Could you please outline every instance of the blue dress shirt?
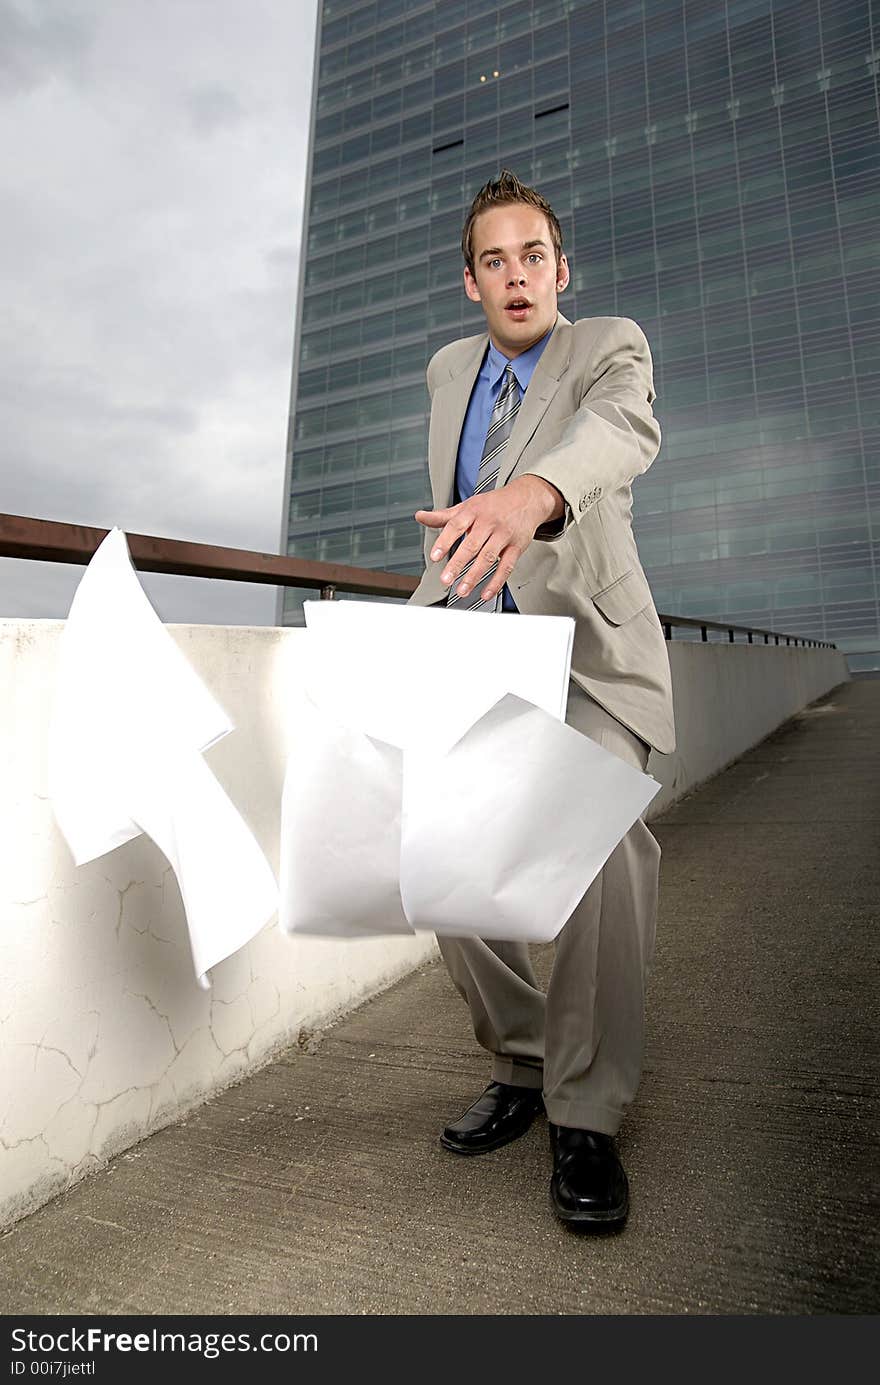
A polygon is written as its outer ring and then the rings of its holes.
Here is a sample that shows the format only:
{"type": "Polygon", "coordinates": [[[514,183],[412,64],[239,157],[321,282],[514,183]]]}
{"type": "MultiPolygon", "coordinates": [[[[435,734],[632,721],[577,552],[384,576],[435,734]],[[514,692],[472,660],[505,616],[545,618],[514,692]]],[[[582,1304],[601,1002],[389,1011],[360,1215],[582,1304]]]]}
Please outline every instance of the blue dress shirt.
{"type": "MultiPolygon", "coordinates": [[[[552,328],[542,338],[526,351],[512,360],[507,357],[490,342],[471,394],[461,433],[457,457],[454,501],[458,503],[471,497],[475,489],[480,463],[493,408],[498,396],[507,365],[512,365],[522,396],[526,391],[538,361],[548,343],[553,330],[552,328]]],[[[502,611],[514,613],[517,609],[508,587],[504,586],[502,611]]]]}

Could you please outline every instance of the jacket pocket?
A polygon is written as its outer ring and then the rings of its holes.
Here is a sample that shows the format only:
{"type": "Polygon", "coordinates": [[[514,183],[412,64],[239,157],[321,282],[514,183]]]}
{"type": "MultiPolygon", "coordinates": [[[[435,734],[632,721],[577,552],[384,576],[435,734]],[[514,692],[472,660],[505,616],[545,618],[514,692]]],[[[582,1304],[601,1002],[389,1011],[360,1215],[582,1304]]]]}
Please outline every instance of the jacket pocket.
{"type": "Polygon", "coordinates": [[[618,626],[626,623],[647,606],[652,600],[650,588],[646,579],[639,568],[631,568],[613,583],[601,591],[594,593],[591,598],[594,604],[611,624],[618,626]]]}

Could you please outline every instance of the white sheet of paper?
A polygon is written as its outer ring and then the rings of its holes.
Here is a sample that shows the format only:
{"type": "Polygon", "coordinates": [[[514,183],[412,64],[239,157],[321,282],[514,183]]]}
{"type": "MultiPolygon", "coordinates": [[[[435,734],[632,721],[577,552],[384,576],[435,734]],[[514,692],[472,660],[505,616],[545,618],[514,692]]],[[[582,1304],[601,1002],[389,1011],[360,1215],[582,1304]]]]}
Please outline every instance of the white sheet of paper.
{"type": "Polygon", "coordinates": [[[582,734],[515,696],[507,695],[444,756],[414,750],[405,756],[401,857],[401,897],[411,926],[453,936],[473,935],[489,939],[547,941],[556,936],[615,847],[660,788],[659,784],[582,734]]]}
{"type": "Polygon", "coordinates": [[[126,815],[124,778],[119,773],[139,735],[169,748],[202,751],[233,730],[231,721],[191,668],[164,628],[142,588],[130,560],[125,534],[113,528],[91,558],[73,597],[61,645],[50,739],[50,793],[56,818],[78,866],[139,835],[141,829],[126,815]]]}
{"type": "Polygon", "coordinates": [[[399,885],[402,752],[335,721],[304,696],[297,707],[283,791],[281,822],[280,923],[284,932],[341,937],[413,934],[401,907],[399,885]]]}
{"type": "Polygon", "coordinates": [[[181,887],[199,984],[207,985],[206,970],[245,944],[265,925],[277,906],[277,889],[268,861],[199,753],[234,729],[231,721],[186,661],[151,606],[131,563],[124,533],[113,528],[98,548],[76,590],[62,639],[49,749],[49,787],[56,819],[78,866],[145,832],[167,856],[181,887]]]}
{"type": "Polygon", "coordinates": [[[278,908],[278,890],[273,873],[253,834],[201,756],[195,752],[180,752],[143,763],[129,783],[131,814],[145,833],[153,840],[171,864],[181,891],[196,976],[204,986],[209,970],[247,944],[271,918],[278,908]]]}
{"type": "Polygon", "coordinates": [[[433,750],[448,750],[483,715],[509,691],[564,721],[575,622],[567,617],[527,616],[489,617],[439,608],[400,607],[381,602],[305,601],[304,610],[310,637],[307,686],[313,701],[343,724],[405,750],[430,744],[433,750]]]}
{"type": "Polygon", "coordinates": [[[539,941],[555,937],[615,846],[657,792],[660,785],[564,724],[574,622],[553,617],[482,618],[463,613],[363,602],[306,602],[308,641],[304,684],[312,701],[288,764],[282,819],[282,922],[289,931],[345,936],[425,929],[444,934],[539,941]]]}

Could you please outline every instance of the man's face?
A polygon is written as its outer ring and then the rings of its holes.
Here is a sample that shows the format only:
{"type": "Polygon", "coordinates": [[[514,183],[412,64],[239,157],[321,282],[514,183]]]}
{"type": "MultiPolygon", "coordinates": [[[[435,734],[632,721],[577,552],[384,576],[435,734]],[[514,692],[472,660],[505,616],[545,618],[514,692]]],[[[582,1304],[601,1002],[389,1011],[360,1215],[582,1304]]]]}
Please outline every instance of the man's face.
{"type": "Polygon", "coordinates": [[[511,360],[525,351],[555,325],[557,314],[557,294],[569,283],[569,271],[565,255],[556,263],[548,222],[543,212],[526,204],[516,203],[493,208],[480,214],[474,223],[472,237],[475,273],[464,270],[465,290],[470,300],[482,303],[492,343],[511,360]]]}

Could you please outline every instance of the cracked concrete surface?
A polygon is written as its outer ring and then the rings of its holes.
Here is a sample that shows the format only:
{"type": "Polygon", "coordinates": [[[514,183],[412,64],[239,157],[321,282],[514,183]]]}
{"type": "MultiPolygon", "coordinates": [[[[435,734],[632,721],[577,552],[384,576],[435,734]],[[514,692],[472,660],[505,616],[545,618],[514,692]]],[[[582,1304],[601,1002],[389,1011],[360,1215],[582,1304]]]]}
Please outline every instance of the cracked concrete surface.
{"type": "MultiPolygon", "coordinates": [[[[880,679],[847,683],[651,823],[663,849],[657,953],[649,988],[649,1039],[644,1081],[619,1141],[632,1186],[632,1218],[622,1236],[578,1237],[554,1221],[548,1205],[549,1149],[543,1120],[516,1143],[481,1159],[460,1159],[439,1147],[438,1130],[467,1105],[486,1080],[487,1062],[469,1035],[466,1013],[441,965],[428,964],[335,1025],[301,1024],[297,1043],[277,1060],[113,1161],[110,1166],[13,1227],[0,1241],[0,1298],[7,1313],[579,1313],[874,1314],[880,1306],[878,1183],[878,1029],[880,1006],[876,937],[880,884],[880,679]]],[[[546,977],[552,949],[541,948],[536,961],[546,977]]]]}
{"type": "MultiPolygon", "coordinates": [[[[3,892],[0,938],[0,1013],[4,1017],[0,1055],[0,1225],[29,1211],[117,1153],[258,1066],[294,1039],[301,1026],[325,1019],[406,971],[433,947],[431,940],[375,940],[354,960],[345,945],[289,940],[270,924],[247,948],[214,969],[210,993],[196,986],[181,897],[172,869],[153,843],[142,836],[77,870],[56,827],[47,795],[47,731],[61,621],[0,621],[0,888],[3,892]]],[[[214,772],[234,801],[241,805],[270,860],[276,858],[285,737],[281,732],[291,662],[300,632],[180,626],[171,630],[189,659],[228,708],[239,730],[210,753],[214,772]]]]}

